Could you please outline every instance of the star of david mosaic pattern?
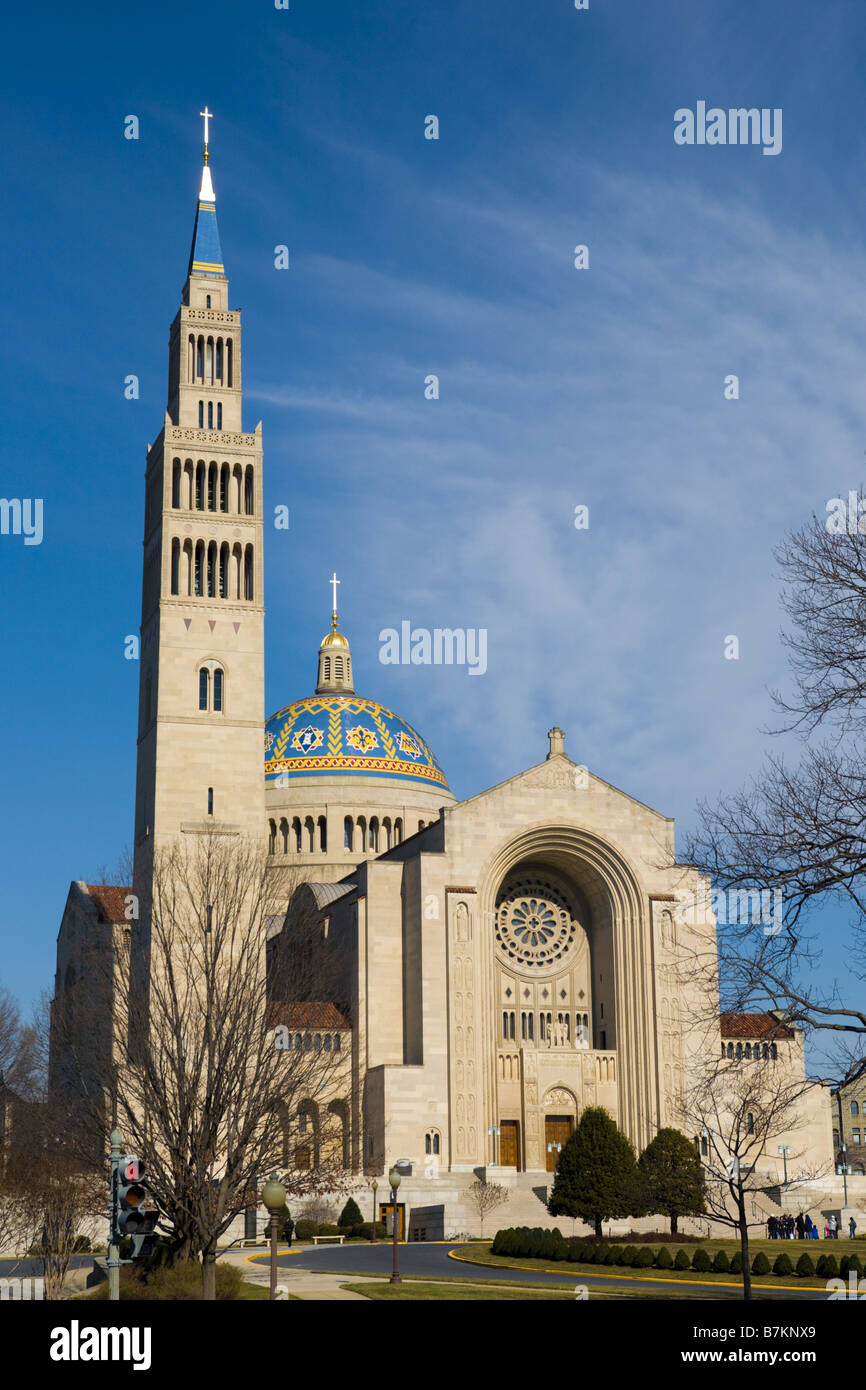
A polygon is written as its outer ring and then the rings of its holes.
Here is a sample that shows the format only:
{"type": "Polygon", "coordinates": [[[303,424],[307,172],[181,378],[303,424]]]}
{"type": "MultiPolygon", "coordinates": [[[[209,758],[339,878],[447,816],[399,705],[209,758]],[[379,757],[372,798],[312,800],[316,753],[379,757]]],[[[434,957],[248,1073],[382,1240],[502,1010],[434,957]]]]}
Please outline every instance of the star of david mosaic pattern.
{"type": "Polygon", "coordinates": [[[398,715],[380,704],[352,695],[320,695],[296,701],[267,720],[265,735],[265,778],[270,781],[287,772],[290,776],[353,775],[408,778],[428,786],[448,788],[447,778],[432,751],[419,734],[398,715]]]}

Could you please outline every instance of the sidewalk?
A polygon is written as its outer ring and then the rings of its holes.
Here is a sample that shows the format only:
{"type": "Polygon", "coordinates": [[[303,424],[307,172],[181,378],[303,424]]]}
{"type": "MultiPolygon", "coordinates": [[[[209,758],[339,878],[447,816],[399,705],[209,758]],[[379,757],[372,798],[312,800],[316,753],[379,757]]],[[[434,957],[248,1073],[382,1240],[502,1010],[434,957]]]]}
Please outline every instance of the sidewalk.
{"type": "MultiPolygon", "coordinates": [[[[369,1301],[359,1294],[342,1289],[340,1285],[357,1276],[328,1273],[317,1274],[300,1268],[296,1270],[281,1264],[278,1268],[278,1289],[283,1288],[292,1296],[303,1300],[324,1301],[338,1301],[342,1300],[369,1301]]],[[[240,1266],[243,1270],[244,1278],[248,1282],[267,1287],[270,1281],[269,1256],[265,1251],[230,1251],[218,1258],[240,1266]],[[250,1259],[250,1253],[260,1257],[250,1259]]],[[[278,1248],[278,1255],[285,1255],[287,1251],[285,1246],[278,1248]]]]}

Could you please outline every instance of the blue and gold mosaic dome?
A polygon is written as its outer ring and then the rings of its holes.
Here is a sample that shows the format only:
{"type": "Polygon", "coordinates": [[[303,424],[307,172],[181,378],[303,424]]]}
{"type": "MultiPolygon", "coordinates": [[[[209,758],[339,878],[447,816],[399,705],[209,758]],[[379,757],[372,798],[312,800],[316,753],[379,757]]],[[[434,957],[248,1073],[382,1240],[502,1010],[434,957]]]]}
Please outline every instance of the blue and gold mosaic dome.
{"type": "Polygon", "coordinates": [[[409,724],[391,710],[375,702],[349,694],[317,694],[297,701],[272,716],[265,725],[265,775],[267,784],[286,773],[292,777],[330,775],[342,777],[354,775],[413,780],[429,788],[440,787],[449,791],[446,776],[429,746],[409,724]]]}

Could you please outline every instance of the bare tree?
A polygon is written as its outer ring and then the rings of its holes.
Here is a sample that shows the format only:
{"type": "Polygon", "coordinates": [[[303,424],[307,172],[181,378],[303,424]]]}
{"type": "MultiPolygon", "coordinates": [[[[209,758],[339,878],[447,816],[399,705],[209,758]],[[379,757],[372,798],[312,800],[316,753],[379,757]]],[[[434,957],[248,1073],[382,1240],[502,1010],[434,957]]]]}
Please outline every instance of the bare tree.
{"type": "MultiPolygon", "coordinates": [[[[764,1224],[765,1214],[757,1210],[758,1199],[771,1197],[781,1184],[769,1156],[772,1143],[798,1129],[810,1083],[786,1068],[784,1063],[766,1065],[719,1057],[709,1058],[694,1072],[692,1084],[683,1098],[682,1127],[699,1137],[704,1171],[706,1210],[711,1219],[731,1228],[739,1236],[744,1300],[752,1297],[749,1243],[749,1227],[764,1224]]],[[[788,1186],[806,1183],[824,1175],[822,1169],[804,1166],[802,1155],[791,1153],[788,1186]]]]}
{"type": "Polygon", "coordinates": [[[684,848],[684,857],[708,874],[719,890],[750,890],[777,895],[779,921],[771,928],[752,914],[725,924],[719,935],[719,960],[727,1008],[777,1011],[782,1018],[818,1035],[831,1052],[834,1077],[848,1081],[866,1073],[866,1011],[859,993],[866,976],[866,753],[861,735],[866,718],[866,534],[833,526],[815,515],[808,524],[787,538],[777,552],[783,583],[782,604],[791,626],[782,635],[789,654],[793,690],[788,694],[773,692],[774,702],[784,721],[779,733],[795,731],[805,742],[801,757],[791,765],[781,753],[768,756],[761,771],[741,790],[699,807],[699,826],[684,848]],[[808,928],[811,913],[834,904],[849,909],[848,975],[845,981],[823,984],[817,968],[822,958],[819,939],[808,928]]]}
{"type": "Polygon", "coordinates": [[[502,1205],[508,1202],[510,1195],[508,1190],[504,1185],[493,1183],[479,1177],[469,1186],[468,1195],[479,1217],[481,1234],[483,1239],[485,1217],[502,1205]]]}
{"type": "MultiPolygon", "coordinates": [[[[347,1051],[324,1050],[320,1029],[293,1027],[302,999],[310,1010],[313,976],[282,977],[284,988],[295,987],[282,1001],[267,1001],[265,961],[267,926],[273,904],[265,857],[257,846],[214,833],[179,841],[156,851],[152,871],[140,893],[140,922],[132,924],[130,962],[113,952],[109,967],[113,977],[94,985],[95,998],[111,1008],[110,1054],[102,1059],[103,1095],[88,1080],[83,1101],[102,1132],[116,1122],[127,1149],[142,1158],[178,1258],[201,1259],[204,1297],[214,1299],[216,1246],[236,1217],[257,1200],[261,1182],[275,1168],[295,1195],[338,1190],[345,1182],[344,1098],[349,1088],[347,1051]]],[[[80,1072],[94,1073],[91,1057],[80,1072]]],[[[310,953],[299,952],[305,971],[310,953]]]]}

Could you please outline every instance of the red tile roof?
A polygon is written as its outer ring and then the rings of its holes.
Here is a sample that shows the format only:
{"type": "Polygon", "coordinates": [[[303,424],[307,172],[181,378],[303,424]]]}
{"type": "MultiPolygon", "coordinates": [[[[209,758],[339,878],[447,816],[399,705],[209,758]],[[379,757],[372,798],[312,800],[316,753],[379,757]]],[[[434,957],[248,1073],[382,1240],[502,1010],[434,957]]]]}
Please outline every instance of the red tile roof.
{"type": "Polygon", "coordinates": [[[290,1003],[274,1001],[268,1007],[268,1021],[270,1026],[281,1024],[294,1028],[319,1028],[345,1030],[351,1026],[333,1003],[315,1001],[290,1003]]]}
{"type": "Polygon", "coordinates": [[[738,1039],[761,1038],[792,1039],[796,1036],[791,1028],[783,1024],[770,1012],[741,1013],[725,1012],[720,1015],[721,1033],[722,1038],[738,1039]]]}
{"type": "Polygon", "coordinates": [[[128,886],[85,884],[86,889],[97,908],[101,922],[119,924],[127,922],[125,899],[132,894],[132,888],[128,886]]]}

